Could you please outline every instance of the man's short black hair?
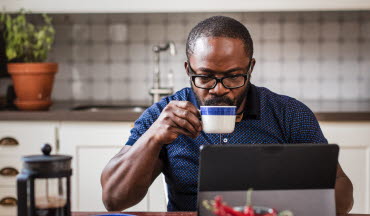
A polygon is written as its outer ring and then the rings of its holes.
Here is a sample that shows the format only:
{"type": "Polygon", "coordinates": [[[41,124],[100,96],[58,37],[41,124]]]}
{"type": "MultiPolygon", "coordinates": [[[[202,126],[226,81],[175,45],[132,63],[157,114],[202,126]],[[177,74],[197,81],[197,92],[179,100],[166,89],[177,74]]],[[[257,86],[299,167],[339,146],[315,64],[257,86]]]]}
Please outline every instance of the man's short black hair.
{"type": "Polygon", "coordinates": [[[223,16],[213,16],[202,21],[197,24],[190,32],[187,40],[186,47],[186,53],[188,60],[190,56],[193,53],[195,44],[198,38],[205,37],[226,37],[240,39],[244,44],[244,48],[249,58],[252,58],[253,54],[253,42],[250,34],[247,28],[243,24],[236,20],[232,18],[223,16]]]}

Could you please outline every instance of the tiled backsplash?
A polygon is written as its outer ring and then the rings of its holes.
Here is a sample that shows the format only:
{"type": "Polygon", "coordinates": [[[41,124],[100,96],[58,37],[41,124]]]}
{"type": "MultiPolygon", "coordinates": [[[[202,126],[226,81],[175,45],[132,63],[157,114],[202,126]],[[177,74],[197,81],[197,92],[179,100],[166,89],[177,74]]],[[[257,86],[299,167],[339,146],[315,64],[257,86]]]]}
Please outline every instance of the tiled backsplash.
{"type": "MultiPolygon", "coordinates": [[[[56,100],[105,100],[109,101],[126,100],[139,100],[150,101],[149,90],[152,86],[152,76],[154,64],[152,46],[170,40],[175,42],[178,53],[174,58],[167,53],[161,54],[161,69],[163,85],[168,85],[168,74],[171,70],[174,75],[174,89],[178,90],[190,84],[184,69],[186,39],[189,32],[196,23],[205,18],[218,14],[212,13],[172,13],[166,14],[58,14],[53,16],[57,34],[55,45],[49,60],[59,62],[60,70],[57,75],[53,95],[56,100]]],[[[252,82],[260,86],[264,86],[276,92],[304,100],[370,100],[370,12],[299,12],[261,13],[229,13],[220,15],[231,16],[242,22],[249,30],[254,41],[255,49],[256,66],[252,76],[252,82]]]]}

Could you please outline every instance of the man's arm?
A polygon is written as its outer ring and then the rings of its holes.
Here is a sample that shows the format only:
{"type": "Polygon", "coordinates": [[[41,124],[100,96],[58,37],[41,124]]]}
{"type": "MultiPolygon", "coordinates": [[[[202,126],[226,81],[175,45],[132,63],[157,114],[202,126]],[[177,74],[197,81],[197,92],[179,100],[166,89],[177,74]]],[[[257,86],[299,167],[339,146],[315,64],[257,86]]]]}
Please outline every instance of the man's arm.
{"type": "Polygon", "coordinates": [[[126,146],[110,161],[104,169],[101,176],[101,181],[103,192],[103,202],[108,211],[120,211],[136,204],[142,200],[147,192],[149,187],[155,179],[161,172],[163,167],[163,163],[159,156],[162,146],[173,142],[179,135],[184,135],[195,138],[199,135],[202,127],[199,118],[199,112],[194,105],[186,101],[171,101],[163,110],[159,117],[150,127],[135,143],[132,147],[126,146]]]}
{"type": "Polygon", "coordinates": [[[352,208],[353,206],[353,187],[351,181],[343,171],[339,163],[338,162],[336,178],[335,191],[336,212],[342,214],[348,213],[352,208]]]}

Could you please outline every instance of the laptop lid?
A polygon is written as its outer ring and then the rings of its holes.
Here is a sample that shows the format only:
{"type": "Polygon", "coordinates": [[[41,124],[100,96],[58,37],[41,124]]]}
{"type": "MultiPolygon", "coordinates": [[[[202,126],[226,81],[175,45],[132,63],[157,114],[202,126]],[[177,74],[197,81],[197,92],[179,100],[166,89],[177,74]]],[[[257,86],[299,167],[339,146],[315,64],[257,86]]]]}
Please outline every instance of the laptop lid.
{"type": "Polygon", "coordinates": [[[308,215],[324,216],[335,215],[335,200],[334,191],[339,148],[337,145],[319,144],[258,144],[250,145],[246,144],[234,145],[205,145],[201,147],[198,187],[198,213],[203,216],[210,216],[215,215],[211,210],[207,209],[204,202],[212,203],[216,196],[220,195],[226,204],[232,207],[239,208],[246,205],[247,199],[247,190],[252,188],[251,197],[252,205],[273,209],[278,211],[289,210],[295,215],[303,216],[308,215]]]}

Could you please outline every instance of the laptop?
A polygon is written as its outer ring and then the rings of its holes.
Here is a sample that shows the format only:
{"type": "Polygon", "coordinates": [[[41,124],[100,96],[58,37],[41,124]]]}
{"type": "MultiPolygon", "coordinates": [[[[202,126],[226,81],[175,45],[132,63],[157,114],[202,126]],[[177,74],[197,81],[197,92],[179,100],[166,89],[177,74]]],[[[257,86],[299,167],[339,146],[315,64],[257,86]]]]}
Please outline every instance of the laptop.
{"type": "Polygon", "coordinates": [[[307,216],[335,216],[335,185],[339,148],[336,144],[233,144],[231,145],[207,145],[201,146],[198,186],[198,215],[205,216],[214,216],[214,205],[216,199],[222,199],[222,203],[240,212],[247,203],[247,196],[250,196],[249,201],[262,216],[272,211],[287,213],[284,215],[307,216]]]}

